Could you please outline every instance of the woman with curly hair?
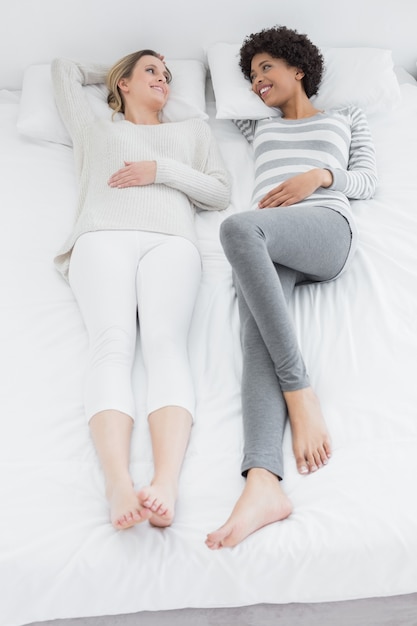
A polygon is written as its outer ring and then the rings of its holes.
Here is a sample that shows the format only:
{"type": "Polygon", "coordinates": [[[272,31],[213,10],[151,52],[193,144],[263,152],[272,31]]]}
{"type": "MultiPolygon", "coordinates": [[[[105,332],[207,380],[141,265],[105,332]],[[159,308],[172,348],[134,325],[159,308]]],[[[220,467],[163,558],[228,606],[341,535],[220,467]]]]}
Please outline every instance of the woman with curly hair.
{"type": "Polygon", "coordinates": [[[293,449],[299,474],[307,475],[326,465],[331,457],[330,438],[317,396],[312,388],[288,310],[288,303],[296,285],[334,280],[349,266],[356,247],[357,235],[349,200],[371,198],[376,186],[375,154],[368,125],[363,112],[354,106],[333,110],[318,110],[310,99],[318,90],[323,70],[323,58],[317,47],[304,35],[284,27],[273,27],[247,37],[240,50],[240,67],[257,95],[280,115],[256,121],[234,120],[254,149],[255,165],[255,184],[252,210],[230,216],[222,224],[221,241],[228,259],[232,265],[240,312],[243,356],[242,389],[242,409],[244,432],[244,453],[241,474],[246,477],[245,487],[229,518],[222,527],[208,535],[206,542],[209,548],[232,547],[263,526],[286,518],[291,514],[292,504],[279,483],[283,477],[282,439],[287,416],[291,426],[293,449]]]}

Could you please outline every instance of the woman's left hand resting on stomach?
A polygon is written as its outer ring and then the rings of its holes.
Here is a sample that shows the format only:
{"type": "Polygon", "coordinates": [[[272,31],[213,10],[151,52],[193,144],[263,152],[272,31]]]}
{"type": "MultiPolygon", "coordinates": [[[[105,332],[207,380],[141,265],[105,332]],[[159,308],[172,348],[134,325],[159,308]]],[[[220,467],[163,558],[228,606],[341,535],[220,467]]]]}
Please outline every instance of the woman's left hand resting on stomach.
{"type": "Polygon", "coordinates": [[[134,186],[143,186],[155,183],[156,171],[156,161],[143,161],[131,162],[125,161],[125,166],[113,174],[108,181],[109,187],[124,188],[134,186]]]}
{"type": "Polygon", "coordinates": [[[331,172],[326,169],[316,168],[288,179],[273,189],[265,195],[258,205],[259,209],[282,206],[283,207],[292,205],[303,200],[309,196],[320,187],[328,187],[332,184],[333,178],[331,172]]]}

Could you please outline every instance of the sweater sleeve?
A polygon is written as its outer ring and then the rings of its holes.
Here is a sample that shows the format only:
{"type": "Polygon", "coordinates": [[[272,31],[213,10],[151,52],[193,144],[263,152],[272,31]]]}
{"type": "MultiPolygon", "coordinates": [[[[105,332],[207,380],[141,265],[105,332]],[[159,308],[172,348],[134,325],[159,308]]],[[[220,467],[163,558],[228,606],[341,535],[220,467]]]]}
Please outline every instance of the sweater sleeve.
{"type": "Polygon", "coordinates": [[[173,159],[166,158],[157,160],[157,172],[155,182],[164,184],[170,187],[177,189],[187,195],[192,202],[199,208],[206,210],[222,210],[228,207],[230,200],[231,187],[229,174],[225,167],[221,154],[209,127],[206,123],[202,122],[204,130],[198,137],[196,153],[193,166],[173,159]]]}
{"type": "Polygon", "coordinates": [[[77,151],[81,151],[83,146],[88,128],[95,117],[94,113],[83,89],[84,85],[105,83],[107,69],[103,66],[94,64],[87,66],[65,59],[54,59],[51,66],[52,79],[56,104],[62,119],[72,139],[74,147],[77,151]]]}
{"type": "Polygon", "coordinates": [[[377,180],[376,161],[375,152],[370,130],[364,113],[358,108],[352,107],[350,111],[351,117],[351,141],[350,145],[348,166],[346,170],[336,168],[330,170],[333,177],[333,183],[329,188],[344,193],[345,196],[351,199],[368,199],[373,196],[376,188],[377,180]]]}
{"type": "Polygon", "coordinates": [[[253,143],[255,130],[256,126],[256,120],[235,120],[234,118],[233,122],[243,135],[249,143],[253,143]]]}

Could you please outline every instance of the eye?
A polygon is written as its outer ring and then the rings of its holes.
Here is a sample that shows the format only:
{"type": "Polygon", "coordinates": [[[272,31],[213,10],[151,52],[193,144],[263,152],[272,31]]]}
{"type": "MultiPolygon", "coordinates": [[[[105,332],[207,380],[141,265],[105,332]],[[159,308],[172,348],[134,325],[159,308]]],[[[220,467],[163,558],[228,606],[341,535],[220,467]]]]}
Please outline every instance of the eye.
{"type": "Polygon", "coordinates": [[[154,68],[150,67],[148,69],[147,67],[145,71],[153,74],[154,72],[154,68]]]}

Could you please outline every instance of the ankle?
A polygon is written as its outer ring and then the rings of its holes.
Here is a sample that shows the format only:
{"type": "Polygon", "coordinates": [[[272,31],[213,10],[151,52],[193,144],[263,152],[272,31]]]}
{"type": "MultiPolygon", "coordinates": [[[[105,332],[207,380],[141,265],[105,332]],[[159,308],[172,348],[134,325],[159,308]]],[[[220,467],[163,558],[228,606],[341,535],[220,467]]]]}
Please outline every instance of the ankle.
{"type": "Polygon", "coordinates": [[[309,387],[304,387],[296,390],[290,391],[283,391],[283,395],[287,403],[290,402],[297,402],[306,400],[311,399],[316,399],[317,397],[312,387],[308,386],[309,387]]]}
{"type": "Polygon", "coordinates": [[[318,397],[312,387],[308,387],[302,389],[283,393],[286,404],[287,405],[288,415],[291,422],[303,416],[316,414],[321,412],[320,403],[318,397]]]}
{"type": "Polygon", "coordinates": [[[178,482],[175,478],[170,475],[159,474],[154,476],[150,483],[151,487],[163,488],[161,489],[167,490],[176,495],[178,491],[178,482]]]}
{"type": "Polygon", "coordinates": [[[123,489],[128,489],[133,488],[133,482],[129,474],[122,474],[120,475],[114,476],[106,478],[105,486],[105,490],[107,497],[111,497],[116,491],[123,489]]]}
{"type": "Polygon", "coordinates": [[[247,475],[247,479],[251,482],[267,482],[275,485],[278,483],[279,485],[279,478],[275,474],[264,468],[258,467],[253,467],[248,470],[247,475]]]}

